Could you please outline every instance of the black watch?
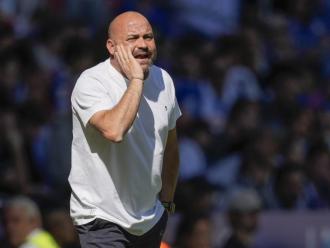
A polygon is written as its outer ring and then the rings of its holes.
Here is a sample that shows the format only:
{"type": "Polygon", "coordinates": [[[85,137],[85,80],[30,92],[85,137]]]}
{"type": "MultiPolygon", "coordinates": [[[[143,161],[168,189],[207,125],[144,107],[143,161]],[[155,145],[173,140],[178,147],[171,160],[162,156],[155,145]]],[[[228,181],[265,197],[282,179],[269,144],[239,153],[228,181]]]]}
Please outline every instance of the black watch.
{"type": "Polygon", "coordinates": [[[169,214],[171,214],[175,213],[175,203],[173,202],[168,202],[162,201],[162,204],[165,209],[166,209],[169,214]]]}

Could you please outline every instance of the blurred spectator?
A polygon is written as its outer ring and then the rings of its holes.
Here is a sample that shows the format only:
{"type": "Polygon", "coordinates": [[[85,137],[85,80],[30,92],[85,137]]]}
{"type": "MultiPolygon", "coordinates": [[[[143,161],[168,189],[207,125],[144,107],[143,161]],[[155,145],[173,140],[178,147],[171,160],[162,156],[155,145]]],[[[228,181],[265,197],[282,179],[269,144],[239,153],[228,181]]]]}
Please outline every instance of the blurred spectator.
{"type": "Polygon", "coordinates": [[[211,220],[209,216],[204,214],[198,214],[196,215],[184,215],[180,222],[177,233],[176,242],[174,247],[181,248],[212,248],[212,224],[211,220]]]}
{"type": "Polygon", "coordinates": [[[317,114],[317,123],[318,121],[316,128],[318,130],[317,135],[317,139],[321,140],[326,146],[325,149],[327,149],[329,152],[330,146],[330,113],[329,109],[330,105],[327,103],[323,104],[325,105],[322,109],[322,111],[319,111],[317,114]]]}
{"type": "Polygon", "coordinates": [[[183,120],[180,122],[186,123],[186,127],[195,119],[200,119],[212,123],[218,119],[217,115],[214,115],[215,111],[219,112],[216,108],[214,100],[213,91],[210,82],[203,77],[203,66],[202,64],[203,50],[199,50],[198,47],[205,45],[205,41],[195,36],[185,36],[178,41],[177,48],[182,49],[178,54],[177,59],[176,57],[177,62],[174,67],[175,73],[176,90],[179,103],[183,112],[183,120]]]}
{"type": "Polygon", "coordinates": [[[253,63],[253,59],[249,57],[251,56],[250,46],[248,51],[241,49],[247,47],[247,42],[243,36],[233,36],[221,39],[220,38],[219,44],[227,55],[227,56],[231,56],[225,72],[222,84],[222,99],[225,105],[229,111],[236,102],[241,99],[247,99],[253,101],[258,101],[261,97],[261,92],[257,78],[252,69],[253,63]]]}
{"type": "Polygon", "coordinates": [[[244,155],[237,181],[236,187],[241,188],[251,189],[255,190],[258,194],[262,202],[260,206],[266,208],[266,200],[271,191],[271,178],[273,170],[273,165],[269,158],[261,155],[255,152],[248,152],[244,155]]]}
{"type": "Polygon", "coordinates": [[[184,214],[195,215],[211,213],[214,210],[215,202],[214,202],[217,189],[213,184],[208,183],[204,177],[200,176],[201,177],[196,177],[186,181],[179,183],[177,192],[175,198],[176,203],[177,201],[177,211],[184,214]]]}
{"type": "Polygon", "coordinates": [[[253,247],[255,233],[258,228],[259,212],[261,209],[261,201],[257,194],[252,190],[243,190],[245,189],[235,192],[229,197],[228,216],[229,223],[231,227],[232,231],[224,245],[221,247],[226,248],[246,248],[253,247]]]}
{"type": "Polygon", "coordinates": [[[32,17],[36,11],[43,6],[44,1],[36,0],[24,1],[26,0],[5,0],[1,1],[0,8],[0,12],[4,14],[5,17],[11,20],[14,28],[15,34],[18,37],[23,37],[29,35],[33,28],[32,21],[32,17]]]}
{"type": "Polygon", "coordinates": [[[292,123],[299,112],[302,105],[300,101],[299,101],[307,90],[308,92],[308,84],[304,78],[304,74],[302,72],[303,69],[296,64],[296,61],[291,63],[283,63],[274,65],[267,79],[267,90],[270,90],[269,96],[269,100],[266,105],[264,115],[266,120],[279,127],[285,129],[289,121],[292,123]]]}
{"type": "Polygon", "coordinates": [[[13,194],[19,194],[25,192],[25,193],[29,192],[31,185],[30,171],[28,170],[27,159],[26,154],[24,150],[24,140],[22,135],[18,128],[18,125],[16,115],[8,110],[4,112],[0,111],[0,128],[1,132],[0,139],[0,166],[1,170],[0,175],[2,179],[0,185],[0,190],[2,194],[6,194],[9,196],[13,194]]]}
{"type": "Polygon", "coordinates": [[[177,20],[175,21],[176,25],[176,33],[180,34],[188,32],[196,32],[203,35],[207,37],[214,38],[221,34],[227,34],[235,32],[238,28],[241,0],[219,0],[215,2],[213,1],[207,1],[193,0],[194,1],[183,0],[171,1],[176,11],[177,20]]]}
{"type": "Polygon", "coordinates": [[[272,194],[268,194],[268,205],[270,209],[285,210],[289,210],[308,209],[310,202],[309,196],[306,194],[305,187],[305,181],[306,179],[303,170],[302,165],[294,163],[289,163],[281,166],[276,172],[272,188],[272,194]]]}
{"type": "Polygon", "coordinates": [[[288,29],[289,24],[287,18],[279,12],[272,15],[266,16],[264,22],[266,29],[264,30],[266,38],[266,45],[268,58],[271,63],[276,63],[286,61],[290,61],[297,57],[298,52],[295,48],[288,29]]]}
{"type": "Polygon", "coordinates": [[[294,0],[287,4],[287,12],[289,16],[289,32],[293,39],[293,41],[299,52],[302,52],[305,56],[309,56],[314,55],[315,51],[320,43],[320,38],[324,35],[326,31],[326,27],[324,23],[318,18],[317,13],[321,1],[303,0],[294,0]]]}
{"type": "MultiPolygon", "coordinates": [[[[180,171],[179,180],[182,181],[188,180],[195,177],[203,177],[207,167],[207,158],[206,153],[208,149],[211,145],[212,139],[211,135],[209,132],[208,126],[206,122],[199,120],[195,120],[190,123],[180,134],[179,148],[180,156],[180,171]]],[[[183,124],[179,120],[179,125],[183,124]]]]}
{"type": "Polygon", "coordinates": [[[4,208],[4,224],[5,232],[7,235],[9,247],[16,248],[57,248],[59,247],[52,236],[49,233],[42,229],[42,219],[40,211],[38,207],[35,202],[28,198],[23,196],[19,196],[10,199],[7,203],[4,208]]]}
{"type": "Polygon", "coordinates": [[[231,111],[228,117],[227,123],[223,132],[216,136],[217,140],[214,142],[217,146],[217,157],[214,159],[221,159],[228,156],[228,157],[240,152],[241,152],[254,137],[257,131],[260,126],[260,106],[258,102],[241,99],[236,102],[231,111]]]}
{"type": "Polygon", "coordinates": [[[47,229],[53,236],[61,248],[79,248],[80,246],[78,236],[74,227],[68,210],[62,209],[54,209],[47,214],[45,218],[45,225],[47,229]]]}
{"type": "MultiPolygon", "coordinates": [[[[236,35],[221,37],[216,41],[217,50],[213,52],[210,66],[206,67],[207,73],[207,77],[210,81],[213,89],[208,93],[213,102],[212,105],[213,108],[211,113],[216,119],[221,117],[224,120],[215,122],[216,125],[211,125],[212,131],[216,133],[223,131],[223,128],[226,123],[226,119],[235,104],[240,100],[257,101],[261,99],[262,93],[257,78],[252,69],[253,65],[253,61],[251,53],[252,48],[247,49],[247,41],[242,36],[236,35]]],[[[210,120],[210,124],[214,123],[214,120],[210,120]]]]}
{"type": "Polygon", "coordinates": [[[241,36],[244,41],[245,46],[248,50],[247,54],[250,58],[249,66],[252,70],[252,71],[256,73],[256,76],[263,77],[269,73],[270,66],[267,55],[267,47],[265,41],[264,34],[260,27],[252,25],[247,25],[242,28],[242,32],[241,36]]]}
{"type": "Polygon", "coordinates": [[[325,144],[316,145],[310,149],[306,165],[306,173],[309,177],[310,181],[307,188],[308,193],[311,195],[311,209],[330,209],[330,155],[328,150],[325,144]]]}
{"type": "Polygon", "coordinates": [[[66,3],[65,8],[67,16],[73,19],[82,21],[87,23],[85,24],[90,26],[91,29],[97,29],[101,26],[106,22],[111,13],[110,11],[113,10],[111,5],[114,4],[119,1],[114,1],[115,3],[111,3],[112,1],[97,0],[93,1],[85,0],[67,0],[66,3]]]}
{"type": "Polygon", "coordinates": [[[249,146],[252,142],[254,143],[254,139],[260,124],[260,108],[259,103],[247,100],[241,99],[236,102],[231,111],[225,128],[225,129],[217,138],[212,145],[217,150],[213,151],[215,161],[207,171],[207,179],[212,183],[218,185],[227,189],[234,185],[237,179],[242,161],[242,154],[245,148],[249,146]]]}

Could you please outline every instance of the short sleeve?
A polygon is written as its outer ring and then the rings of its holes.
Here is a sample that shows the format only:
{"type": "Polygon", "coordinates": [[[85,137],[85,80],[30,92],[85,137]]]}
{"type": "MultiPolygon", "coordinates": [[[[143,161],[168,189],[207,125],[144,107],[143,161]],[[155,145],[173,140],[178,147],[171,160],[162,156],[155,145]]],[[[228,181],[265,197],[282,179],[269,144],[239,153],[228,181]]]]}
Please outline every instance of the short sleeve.
{"type": "Polygon", "coordinates": [[[103,84],[98,80],[89,75],[83,74],[78,79],[72,94],[71,99],[72,107],[78,116],[82,121],[85,127],[86,127],[90,118],[98,111],[111,109],[115,105],[111,98],[109,94],[103,84]]]}
{"type": "Polygon", "coordinates": [[[178,104],[176,97],[174,95],[174,104],[171,114],[169,124],[169,130],[170,130],[174,128],[175,128],[177,119],[182,115],[181,111],[178,104]]]}
{"type": "Polygon", "coordinates": [[[163,71],[165,72],[165,75],[164,75],[167,79],[169,90],[170,97],[171,101],[171,105],[172,107],[170,112],[169,123],[169,130],[175,128],[177,119],[182,115],[181,111],[178,104],[175,92],[175,89],[174,84],[172,79],[167,72],[163,71]]]}

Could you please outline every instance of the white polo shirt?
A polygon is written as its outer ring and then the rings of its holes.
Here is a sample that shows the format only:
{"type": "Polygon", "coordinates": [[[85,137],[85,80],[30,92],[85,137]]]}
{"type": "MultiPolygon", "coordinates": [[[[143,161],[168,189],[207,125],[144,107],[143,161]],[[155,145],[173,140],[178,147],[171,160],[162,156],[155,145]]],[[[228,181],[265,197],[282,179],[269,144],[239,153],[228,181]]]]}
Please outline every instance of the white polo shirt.
{"type": "Polygon", "coordinates": [[[113,143],[106,139],[93,127],[88,123],[93,114],[101,110],[109,110],[118,103],[127,88],[129,82],[113,67],[109,59],[83,72],[77,81],[71,97],[73,117],[72,165],[69,180],[72,190],[70,205],[72,217],[76,225],[85,224],[97,218],[101,218],[116,223],[134,235],[142,235],[153,227],[159,220],[164,210],[158,199],[158,194],[162,188],[161,175],[164,151],[168,132],[175,127],[177,118],[181,115],[175,95],[175,91],[172,79],[167,72],[156,66],[151,66],[148,78],[144,82],[143,94],[135,121],[121,143],[113,143]]]}

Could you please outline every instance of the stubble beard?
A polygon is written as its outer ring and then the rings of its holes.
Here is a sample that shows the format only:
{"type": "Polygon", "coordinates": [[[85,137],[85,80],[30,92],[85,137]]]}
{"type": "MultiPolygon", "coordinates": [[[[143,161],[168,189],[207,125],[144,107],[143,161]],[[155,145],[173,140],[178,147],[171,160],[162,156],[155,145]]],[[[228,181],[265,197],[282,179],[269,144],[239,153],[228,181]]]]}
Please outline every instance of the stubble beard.
{"type": "Polygon", "coordinates": [[[144,75],[144,79],[146,79],[148,77],[150,69],[154,64],[155,59],[156,61],[157,55],[157,51],[156,48],[152,55],[150,59],[150,63],[147,67],[147,68],[143,70],[144,75]]]}

